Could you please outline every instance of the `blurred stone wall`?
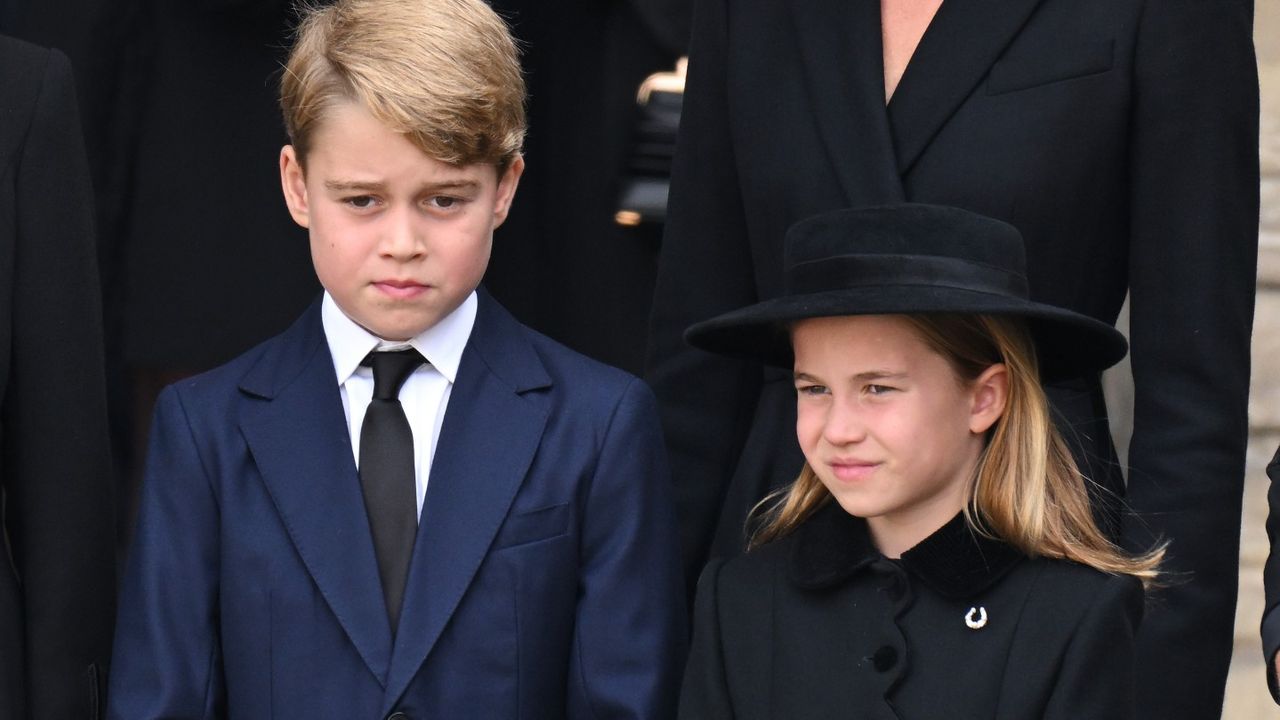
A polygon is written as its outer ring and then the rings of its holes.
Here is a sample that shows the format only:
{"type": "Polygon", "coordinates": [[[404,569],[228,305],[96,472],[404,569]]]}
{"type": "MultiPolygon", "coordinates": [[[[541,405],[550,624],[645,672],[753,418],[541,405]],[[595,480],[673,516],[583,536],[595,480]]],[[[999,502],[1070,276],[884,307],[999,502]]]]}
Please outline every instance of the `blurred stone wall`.
{"type": "Polygon", "coordinates": [[[1266,495],[1269,484],[1263,469],[1280,443],[1280,3],[1275,0],[1255,0],[1255,42],[1257,48],[1262,97],[1260,153],[1262,172],[1262,199],[1257,302],[1253,336],[1253,369],[1250,402],[1250,438],[1242,528],[1240,597],[1237,614],[1235,648],[1224,715],[1225,720],[1262,720],[1280,717],[1280,711],[1266,690],[1258,630],[1263,607],[1262,568],[1269,549],[1264,525],[1267,514],[1266,495]]]}

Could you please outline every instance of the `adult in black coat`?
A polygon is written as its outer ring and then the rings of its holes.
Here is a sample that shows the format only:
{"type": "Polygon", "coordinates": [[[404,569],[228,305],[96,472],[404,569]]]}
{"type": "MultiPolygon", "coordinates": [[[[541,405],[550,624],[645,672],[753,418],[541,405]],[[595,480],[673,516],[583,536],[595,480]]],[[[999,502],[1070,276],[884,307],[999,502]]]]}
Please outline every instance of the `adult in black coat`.
{"type": "Polygon", "coordinates": [[[106,418],[100,299],[94,241],[92,196],[69,62],[62,54],[0,36],[0,200],[0,353],[0,543],[0,718],[98,718],[114,618],[114,527],[111,506],[111,470],[106,418]]]}
{"type": "Polygon", "coordinates": [[[1112,323],[1130,292],[1135,408],[1125,515],[1105,497],[1127,493],[1110,441],[1098,376],[1083,377],[1047,388],[1086,471],[1103,488],[1098,497],[1127,548],[1145,550],[1161,535],[1171,540],[1166,569],[1193,574],[1159,596],[1139,638],[1139,709],[1148,717],[1217,718],[1232,645],[1258,216],[1257,93],[1250,0],[1210,3],[1199,0],[1011,0],[997,4],[947,0],[933,19],[886,109],[879,2],[872,0],[703,0],[695,11],[688,86],[654,306],[648,377],[658,394],[672,458],[689,578],[709,556],[738,552],[746,513],[769,490],[793,479],[801,463],[794,435],[794,396],[788,375],[692,350],[681,339],[688,324],[780,293],[783,234],[792,222],[831,209],[906,200],[956,206],[1011,222],[1025,236],[1033,297],[1112,323]]]}
{"type": "Polygon", "coordinates": [[[790,535],[739,558],[713,561],[700,582],[692,650],[681,695],[681,720],[799,720],[844,717],[875,718],[992,718],[996,720],[1126,720],[1133,717],[1133,639],[1143,611],[1141,583],[1129,576],[1112,576],[1063,560],[1028,559],[1009,545],[974,534],[960,515],[893,562],[876,551],[865,520],[848,515],[836,502],[829,502],[790,535]]]}

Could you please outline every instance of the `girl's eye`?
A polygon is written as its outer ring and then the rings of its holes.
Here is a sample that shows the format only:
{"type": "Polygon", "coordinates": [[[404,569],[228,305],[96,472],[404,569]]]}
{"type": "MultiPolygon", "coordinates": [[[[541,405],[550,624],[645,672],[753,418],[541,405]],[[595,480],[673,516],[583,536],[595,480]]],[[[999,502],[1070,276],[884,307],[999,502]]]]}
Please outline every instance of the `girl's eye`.
{"type": "Polygon", "coordinates": [[[812,384],[810,385],[799,385],[796,389],[798,394],[801,395],[817,396],[827,394],[828,390],[826,386],[812,384]]]}
{"type": "Polygon", "coordinates": [[[866,385],[866,391],[868,395],[879,396],[893,392],[897,389],[889,386],[874,384],[866,385]]]}

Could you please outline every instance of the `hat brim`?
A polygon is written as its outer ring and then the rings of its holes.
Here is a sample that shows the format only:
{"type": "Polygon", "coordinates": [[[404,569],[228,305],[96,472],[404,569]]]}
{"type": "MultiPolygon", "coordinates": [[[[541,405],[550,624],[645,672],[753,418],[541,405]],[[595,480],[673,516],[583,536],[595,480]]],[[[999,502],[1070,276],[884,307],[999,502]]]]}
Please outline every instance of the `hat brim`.
{"type": "Polygon", "coordinates": [[[1050,381],[1097,373],[1119,362],[1127,352],[1127,340],[1114,327],[1090,317],[1057,307],[1012,297],[954,288],[925,286],[883,286],[836,290],[772,299],[714,317],[689,327],[685,334],[686,341],[702,350],[790,369],[794,362],[790,338],[790,324],[801,319],[850,315],[951,314],[984,314],[1025,318],[1035,343],[1042,379],[1050,381]]]}

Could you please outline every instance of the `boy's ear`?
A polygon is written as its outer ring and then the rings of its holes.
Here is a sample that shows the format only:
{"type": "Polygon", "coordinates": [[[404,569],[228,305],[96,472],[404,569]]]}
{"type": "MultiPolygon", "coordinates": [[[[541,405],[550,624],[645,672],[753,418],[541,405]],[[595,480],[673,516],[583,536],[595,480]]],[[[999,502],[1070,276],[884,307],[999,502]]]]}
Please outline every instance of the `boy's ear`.
{"type": "Polygon", "coordinates": [[[291,145],[285,145],[280,152],[279,164],[282,188],[288,210],[296,223],[305,228],[309,228],[309,201],[305,184],[304,172],[296,154],[295,148],[291,145]]]}
{"type": "Polygon", "coordinates": [[[500,226],[505,220],[508,215],[519,181],[526,166],[522,156],[517,155],[510,162],[499,178],[496,201],[494,208],[494,228],[500,226]]]}
{"type": "Polygon", "coordinates": [[[1007,367],[1003,363],[990,366],[971,384],[971,406],[969,428],[972,433],[980,435],[988,431],[1003,414],[1008,400],[1009,380],[1007,367]]]}

